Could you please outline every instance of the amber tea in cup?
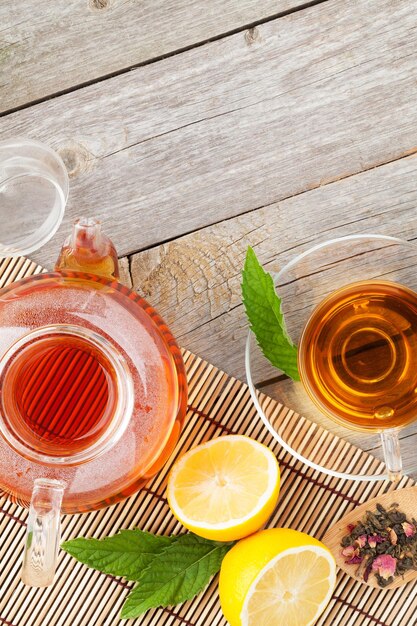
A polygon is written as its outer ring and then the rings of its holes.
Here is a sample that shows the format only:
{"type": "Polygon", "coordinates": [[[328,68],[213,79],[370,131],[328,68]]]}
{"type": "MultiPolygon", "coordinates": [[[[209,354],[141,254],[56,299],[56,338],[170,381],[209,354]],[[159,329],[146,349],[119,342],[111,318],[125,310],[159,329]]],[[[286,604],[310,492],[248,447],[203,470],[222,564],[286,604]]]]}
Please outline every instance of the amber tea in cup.
{"type": "Polygon", "coordinates": [[[307,323],[301,338],[299,350],[299,365],[301,377],[308,392],[332,417],[350,427],[361,430],[377,430],[401,427],[416,419],[417,409],[417,293],[401,285],[382,281],[364,281],[340,288],[324,300],[313,312],[307,323]]]}

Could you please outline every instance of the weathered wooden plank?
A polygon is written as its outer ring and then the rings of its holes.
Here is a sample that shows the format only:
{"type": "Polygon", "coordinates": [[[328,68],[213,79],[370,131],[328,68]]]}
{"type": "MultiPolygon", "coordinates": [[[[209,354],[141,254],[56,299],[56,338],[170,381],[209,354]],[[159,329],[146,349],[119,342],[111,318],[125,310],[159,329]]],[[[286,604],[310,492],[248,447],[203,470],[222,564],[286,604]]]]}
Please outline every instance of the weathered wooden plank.
{"type": "Polygon", "coordinates": [[[259,0],[255,3],[250,0],[211,0],[208,5],[196,0],[87,0],[58,0],[42,3],[31,0],[19,0],[0,3],[0,74],[2,78],[0,88],[0,110],[8,110],[61,91],[195,44],[303,5],[303,0],[259,0]]]}
{"type": "Polygon", "coordinates": [[[130,271],[129,266],[129,262],[128,258],[124,257],[124,258],[119,259],[120,281],[124,284],[129,287],[133,287],[132,286],[130,271]]]}
{"type": "Polygon", "coordinates": [[[0,136],[25,135],[42,139],[62,152],[72,176],[67,220],[54,242],[34,258],[46,265],[51,264],[69,221],[82,212],[105,220],[121,256],[211,224],[278,201],[417,150],[416,80],[417,14],[407,0],[382,0],[378,3],[356,0],[353,6],[338,0],[327,2],[262,25],[250,33],[243,32],[16,113],[0,119],[0,136]]]}

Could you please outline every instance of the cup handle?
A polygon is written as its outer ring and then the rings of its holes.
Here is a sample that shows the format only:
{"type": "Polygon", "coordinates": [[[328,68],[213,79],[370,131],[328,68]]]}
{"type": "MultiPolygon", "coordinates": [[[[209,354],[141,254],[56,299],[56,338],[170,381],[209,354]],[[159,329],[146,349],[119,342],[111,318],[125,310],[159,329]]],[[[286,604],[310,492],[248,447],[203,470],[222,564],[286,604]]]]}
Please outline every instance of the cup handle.
{"type": "Polygon", "coordinates": [[[386,429],[380,433],[382,444],[385,462],[387,468],[389,479],[394,482],[398,482],[402,476],[402,461],[400,447],[400,443],[397,429],[386,429]]]}
{"type": "Polygon", "coordinates": [[[60,537],[60,521],[61,505],[65,487],[65,483],[57,480],[40,478],[35,480],[30,505],[21,577],[24,584],[36,587],[46,587],[53,583],[55,573],[60,537]]]}

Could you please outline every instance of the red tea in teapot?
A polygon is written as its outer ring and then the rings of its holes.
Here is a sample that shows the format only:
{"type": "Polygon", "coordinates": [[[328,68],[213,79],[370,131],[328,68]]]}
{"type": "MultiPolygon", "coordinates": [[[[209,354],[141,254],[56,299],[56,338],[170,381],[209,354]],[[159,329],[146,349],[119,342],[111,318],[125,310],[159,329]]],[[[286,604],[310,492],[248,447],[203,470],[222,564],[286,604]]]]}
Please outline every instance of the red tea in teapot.
{"type": "Polygon", "coordinates": [[[16,434],[27,440],[28,433],[36,446],[51,453],[58,446],[57,452],[75,452],[86,448],[96,441],[107,429],[112,417],[117,397],[117,388],[114,369],[104,354],[88,341],[80,337],[64,334],[41,338],[27,345],[14,356],[2,377],[3,401],[11,423],[16,434]]]}

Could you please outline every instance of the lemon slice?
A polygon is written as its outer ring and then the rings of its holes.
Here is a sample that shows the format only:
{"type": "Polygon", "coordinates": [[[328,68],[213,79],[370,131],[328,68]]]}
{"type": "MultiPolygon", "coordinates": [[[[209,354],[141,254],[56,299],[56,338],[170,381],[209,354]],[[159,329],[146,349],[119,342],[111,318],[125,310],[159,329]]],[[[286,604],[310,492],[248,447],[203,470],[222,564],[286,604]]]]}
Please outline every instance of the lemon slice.
{"type": "Polygon", "coordinates": [[[174,515],[186,528],[203,537],[220,541],[230,541],[244,537],[256,531],[267,521],[274,509],[278,498],[280,479],[279,467],[275,455],[264,445],[248,437],[239,435],[231,435],[214,439],[198,446],[188,452],[176,462],[169,476],[167,494],[170,507],[174,515]]]}
{"type": "Polygon", "coordinates": [[[241,541],[233,547],[223,560],[220,577],[219,590],[222,609],[231,626],[269,626],[273,624],[289,626],[311,626],[323,612],[330,599],[336,583],[336,564],[330,552],[321,542],[303,533],[288,529],[270,529],[255,534],[241,541]]]}

